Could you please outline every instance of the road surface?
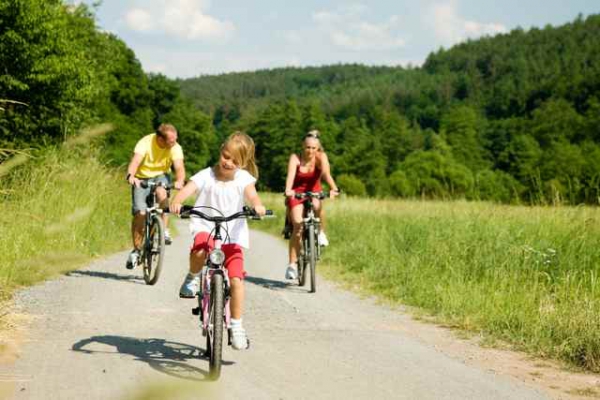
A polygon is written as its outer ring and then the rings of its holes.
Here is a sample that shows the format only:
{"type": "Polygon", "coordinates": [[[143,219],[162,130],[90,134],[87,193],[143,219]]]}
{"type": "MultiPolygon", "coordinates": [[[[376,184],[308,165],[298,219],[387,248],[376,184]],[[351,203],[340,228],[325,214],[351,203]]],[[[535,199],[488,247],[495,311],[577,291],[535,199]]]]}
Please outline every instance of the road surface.
{"type": "Polygon", "coordinates": [[[224,348],[224,363],[221,379],[215,383],[207,381],[208,361],[202,357],[205,341],[191,312],[194,301],[178,298],[179,286],[187,269],[187,255],[190,239],[185,222],[178,221],[180,234],[168,248],[162,275],[156,286],[145,286],[140,270],[125,270],[126,251],[96,261],[85,268],[17,293],[15,313],[29,316],[24,338],[19,347],[19,355],[15,362],[0,364],[5,397],[17,399],[131,399],[140,398],[344,399],[550,399],[548,393],[511,376],[470,364],[462,357],[446,353],[414,333],[414,321],[404,313],[378,304],[371,299],[363,299],[319,278],[316,294],[285,281],[286,247],[281,240],[257,231],[251,233],[251,248],[246,254],[247,279],[244,324],[252,342],[248,351],[235,351],[229,347],[224,348]]]}

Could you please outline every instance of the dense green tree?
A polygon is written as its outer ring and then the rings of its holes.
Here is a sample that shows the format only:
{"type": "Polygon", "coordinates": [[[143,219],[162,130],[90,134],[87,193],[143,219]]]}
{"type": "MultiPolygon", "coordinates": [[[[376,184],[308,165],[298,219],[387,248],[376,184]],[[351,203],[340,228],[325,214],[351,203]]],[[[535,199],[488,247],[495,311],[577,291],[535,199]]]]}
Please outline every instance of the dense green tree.
{"type": "Polygon", "coordinates": [[[482,133],[484,129],[483,124],[476,111],[465,105],[452,108],[442,117],[440,130],[446,137],[446,139],[451,148],[455,159],[472,170],[476,171],[490,167],[489,155],[488,155],[482,143],[482,133]]]}
{"type": "Polygon", "coordinates": [[[173,105],[170,112],[164,115],[163,120],[174,125],[178,132],[178,141],[183,148],[187,175],[191,175],[208,166],[212,162],[216,161],[214,158],[218,156],[218,139],[212,127],[211,121],[209,117],[195,108],[191,102],[181,101],[173,105]]]}
{"type": "Polygon", "coordinates": [[[337,177],[337,183],[339,188],[346,194],[353,196],[365,196],[367,193],[366,188],[363,182],[357,177],[353,175],[349,174],[342,174],[337,177]]]}
{"type": "Polygon", "coordinates": [[[94,28],[89,15],[66,6],[59,0],[5,0],[0,2],[0,63],[2,70],[0,77],[0,92],[4,98],[26,103],[27,107],[17,106],[7,111],[3,116],[2,140],[32,143],[44,137],[58,139],[64,138],[75,130],[89,114],[87,107],[97,90],[92,62],[84,42],[78,35],[94,28]],[[85,20],[84,23],[76,24],[72,20],[85,20]],[[77,25],[80,29],[71,29],[77,25]]]}
{"type": "Polygon", "coordinates": [[[436,151],[416,151],[407,157],[405,161],[400,164],[399,170],[404,172],[409,181],[409,185],[414,188],[416,194],[423,197],[434,198],[468,197],[472,193],[474,181],[473,175],[469,169],[455,160],[436,151]]]}

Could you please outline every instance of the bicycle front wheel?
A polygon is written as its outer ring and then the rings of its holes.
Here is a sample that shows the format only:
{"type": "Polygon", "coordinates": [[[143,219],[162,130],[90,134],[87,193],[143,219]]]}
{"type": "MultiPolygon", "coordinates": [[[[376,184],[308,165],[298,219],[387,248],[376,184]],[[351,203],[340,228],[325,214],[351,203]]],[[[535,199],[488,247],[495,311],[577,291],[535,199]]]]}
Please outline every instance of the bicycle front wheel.
{"type": "Polygon", "coordinates": [[[310,266],[311,279],[311,283],[310,292],[312,293],[316,292],[316,264],[317,260],[316,237],[315,225],[309,225],[308,230],[308,262],[310,266]]]}
{"type": "Polygon", "coordinates": [[[207,350],[209,354],[209,376],[211,380],[216,380],[220,377],[222,361],[223,328],[224,322],[224,292],[223,275],[216,273],[211,278],[209,313],[207,340],[207,350]]]}
{"type": "Polygon", "coordinates": [[[165,241],[164,232],[165,230],[164,223],[160,215],[153,215],[151,218],[149,232],[145,245],[144,264],[143,273],[144,271],[144,281],[149,285],[153,285],[157,282],[161,272],[164,257],[165,241]]]}
{"type": "MultiPolygon", "coordinates": [[[[306,250],[302,249],[297,259],[297,273],[299,286],[304,286],[306,282],[306,267],[305,254],[306,250]]],[[[302,247],[305,247],[305,242],[303,239],[302,243],[302,247]]]]}

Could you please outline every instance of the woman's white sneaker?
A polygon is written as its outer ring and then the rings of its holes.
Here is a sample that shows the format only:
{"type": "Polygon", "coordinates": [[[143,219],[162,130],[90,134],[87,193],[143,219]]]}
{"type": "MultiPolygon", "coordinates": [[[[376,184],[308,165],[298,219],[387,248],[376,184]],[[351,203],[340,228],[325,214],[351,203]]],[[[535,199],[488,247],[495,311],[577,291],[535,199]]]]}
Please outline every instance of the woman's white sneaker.
{"type": "Polygon", "coordinates": [[[285,277],[286,279],[293,280],[297,278],[297,264],[295,263],[290,263],[287,268],[286,270],[285,277]]]}
{"type": "Polygon", "coordinates": [[[325,233],[326,232],[320,231],[318,235],[318,242],[320,246],[326,247],[329,245],[329,241],[325,233]]]}

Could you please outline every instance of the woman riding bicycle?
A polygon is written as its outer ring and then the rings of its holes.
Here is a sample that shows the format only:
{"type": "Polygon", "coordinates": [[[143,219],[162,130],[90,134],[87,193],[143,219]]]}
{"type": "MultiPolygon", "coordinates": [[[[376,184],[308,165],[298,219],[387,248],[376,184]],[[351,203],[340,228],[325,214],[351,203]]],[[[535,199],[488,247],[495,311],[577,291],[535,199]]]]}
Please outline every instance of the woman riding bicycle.
{"type": "MultiPolygon", "coordinates": [[[[287,211],[287,216],[293,227],[289,245],[289,262],[285,275],[286,279],[297,279],[297,261],[301,244],[303,208],[301,200],[294,198],[294,194],[309,191],[316,192],[321,191],[321,179],[325,179],[330,188],[330,198],[337,196],[339,191],[331,175],[329,162],[319,140],[319,131],[311,130],[305,136],[303,140],[303,150],[300,156],[291,154],[288,165],[285,191],[287,211]]],[[[321,202],[317,199],[312,199],[317,216],[321,219],[321,231],[319,235],[319,244],[326,246],[328,242],[325,232],[324,218],[325,214],[321,202]]]]}
{"type": "MultiPolygon", "coordinates": [[[[251,138],[242,132],[235,132],[222,144],[219,161],[215,166],[206,168],[195,174],[181,191],[175,196],[170,207],[170,212],[179,214],[184,200],[193,194],[197,194],[195,206],[203,208],[203,212],[214,215],[230,215],[242,210],[245,200],[251,205],[259,216],[265,216],[265,210],[255,188],[255,184],[258,173],[254,158],[255,145],[251,138]]],[[[231,313],[232,347],[237,350],[245,349],[248,345],[246,333],[242,325],[242,316],[244,296],[243,280],[245,275],[242,248],[249,248],[249,233],[246,220],[239,219],[229,223],[227,231],[228,241],[221,247],[226,256],[225,266],[231,285],[231,313]]],[[[186,276],[180,290],[180,298],[194,298],[200,289],[200,272],[205,263],[206,256],[215,242],[210,234],[214,227],[214,223],[197,218],[193,218],[190,225],[194,239],[190,253],[190,261],[189,272],[186,276]]]]}

